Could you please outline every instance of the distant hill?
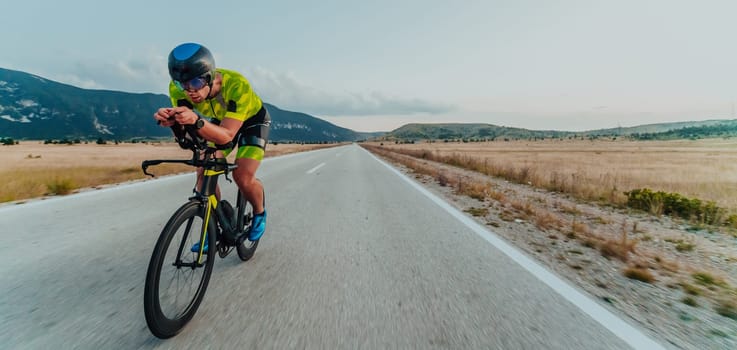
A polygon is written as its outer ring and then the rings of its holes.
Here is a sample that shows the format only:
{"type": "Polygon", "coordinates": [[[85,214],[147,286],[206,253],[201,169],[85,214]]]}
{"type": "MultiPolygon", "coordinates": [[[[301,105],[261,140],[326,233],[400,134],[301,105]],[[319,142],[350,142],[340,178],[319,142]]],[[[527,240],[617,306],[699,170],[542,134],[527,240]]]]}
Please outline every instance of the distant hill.
{"type": "Polygon", "coordinates": [[[447,124],[407,124],[383,136],[385,138],[408,139],[467,139],[471,138],[484,139],[511,138],[511,139],[536,137],[540,138],[563,137],[573,134],[573,132],[557,131],[538,131],[519,128],[506,127],[489,124],[477,124],[449,123],[447,124]]]}
{"type": "Polygon", "coordinates": [[[366,133],[358,132],[345,128],[339,127],[324,120],[303,113],[287,111],[281,109],[273,105],[266,103],[267,108],[272,118],[272,123],[270,133],[270,139],[284,141],[295,141],[316,142],[328,140],[331,141],[354,141],[363,140],[375,137],[385,133],[366,133]]]}
{"type": "MultiPolygon", "coordinates": [[[[170,137],[170,131],[155,124],[152,119],[153,112],[162,106],[170,105],[169,97],[163,94],[141,93],[129,93],[116,91],[84,89],[50,80],[28,73],[0,68],[0,137],[8,137],[16,139],[89,139],[94,140],[100,137],[107,140],[125,140],[136,138],[170,137]]],[[[376,136],[376,133],[358,133],[304,113],[287,111],[266,103],[272,118],[272,126],[270,132],[270,141],[320,142],[327,141],[354,141],[376,136]]]]}
{"type": "Polygon", "coordinates": [[[381,139],[406,141],[415,140],[445,140],[462,139],[491,140],[506,139],[510,140],[523,139],[570,138],[626,137],[643,140],[725,137],[737,136],[737,120],[707,120],[701,121],[679,122],[643,125],[634,127],[602,129],[579,132],[547,130],[533,130],[499,126],[491,124],[458,123],[444,124],[408,124],[386,134],[380,136],[381,139]]]}
{"type": "MultiPolygon", "coordinates": [[[[673,134],[677,130],[692,128],[712,127],[727,126],[733,126],[737,125],[737,120],[706,120],[702,121],[675,122],[654,124],[647,124],[638,126],[617,128],[601,129],[584,132],[584,134],[591,135],[620,135],[624,136],[629,135],[636,135],[669,133],[673,134]]],[[[708,136],[705,134],[701,136],[708,136]]],[[[705,128],[703,131],[707,131],[705,128]]]]}
{"type": "Polygon", "coordinates": [[[692,139],[722,137],[733,137],[737,136],[737,120],[708,120],[710,121],[686,123],[687,126],[681,127],[660,132],[638,132],[627,135],[633,139],[645,140],[659,140],[682,139],[692,139]]]}

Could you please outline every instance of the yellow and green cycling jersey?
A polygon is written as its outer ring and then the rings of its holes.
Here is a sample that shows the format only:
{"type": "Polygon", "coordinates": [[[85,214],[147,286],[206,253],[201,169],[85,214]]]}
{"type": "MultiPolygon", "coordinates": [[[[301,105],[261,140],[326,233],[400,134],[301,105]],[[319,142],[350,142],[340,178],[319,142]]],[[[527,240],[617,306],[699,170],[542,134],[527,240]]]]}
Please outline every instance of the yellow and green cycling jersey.
{"type": "Polygon", "coordinates": [[[257,114],[262,107],[262,100],[256,95],[247,79],[239,73],[231,70],[221,69],[216,70],[222,75],[222,84],[221,89],[218,95],[199,103],[193,103],[188,97],[185,91],[179,89],[170,81],[169,88],[170,96],[173,106],[180,106],[185,105],[197,111],[200,115],[216,119],[221,121],[225,118],[230,118],[243,121],[257,114]]]}
{"type": "MultiPolygon", "coordinates": [[[[235,119],[245,123],[234,140],[238,147],[237,158],[249,158],[259,160],[263,159],[264,151],[268,136],[268,129],[270,122],[270,117],[265,109],[261,100],[245,77],[236,71],[219,68],[215,70],[222,76],[221,89],[217,95],[198,103],[191,102],[186,92],[176,87],[172,81],[169,85],[169,90],[172,106],[186,106],[194,110],[200,115],[208,118],[217,124],[226,118],[235,119]]],[[[223,152],[227,155],[232,150],[227,150],[223,152]]]]}

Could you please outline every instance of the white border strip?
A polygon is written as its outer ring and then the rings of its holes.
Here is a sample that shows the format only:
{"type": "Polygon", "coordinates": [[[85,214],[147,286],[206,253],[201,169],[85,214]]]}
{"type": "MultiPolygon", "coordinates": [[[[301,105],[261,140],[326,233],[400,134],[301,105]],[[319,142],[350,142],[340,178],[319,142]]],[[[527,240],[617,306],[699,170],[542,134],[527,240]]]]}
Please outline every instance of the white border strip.
{"type": "Polygon", "coordinates": [[[648,350],[665,349],[663,346],[609,311],[527,256],[515,247],[509,244],[494,233],[479,224],[402,173],[367,150],[360,147],[367,153],[380,163],[385,166],[416,189],[471,229],[477,234],[505,254],[515,262],[551,288],[563,297],[635,349],[644,349],[648,350]]]}

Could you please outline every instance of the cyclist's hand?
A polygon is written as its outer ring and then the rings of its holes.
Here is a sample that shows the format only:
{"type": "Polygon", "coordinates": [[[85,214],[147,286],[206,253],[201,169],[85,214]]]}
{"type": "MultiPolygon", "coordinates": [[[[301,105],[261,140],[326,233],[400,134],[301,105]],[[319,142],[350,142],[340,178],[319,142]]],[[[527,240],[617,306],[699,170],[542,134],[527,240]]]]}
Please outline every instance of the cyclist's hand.
{"type": "Polygon", "coordinates": [[[186,107],[181,106],[179,107],[172,108],[172,114],[177,122],[182,125],[190,125],[195,124],[198,119],[198,117],[196,113],[190,109],[186,107]]]}
{"type": "Polygon", "coordinates": [[[159,108],[153,117],[156,121],[160,125],[164,127],[169,127],[175,124],[176,122],[174,117],[175,113],[173,108],[159,108]]]}

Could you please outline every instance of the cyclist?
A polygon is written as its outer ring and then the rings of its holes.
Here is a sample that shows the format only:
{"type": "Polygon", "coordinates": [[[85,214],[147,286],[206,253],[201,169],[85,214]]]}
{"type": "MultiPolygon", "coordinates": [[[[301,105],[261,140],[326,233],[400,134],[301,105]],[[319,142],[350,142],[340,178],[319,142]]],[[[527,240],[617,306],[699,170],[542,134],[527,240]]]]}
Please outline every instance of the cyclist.
{"type": "MultiPolygon", "coordinates": [[[[172,106],[159,109],[153,116],[161,126],[169,127],[177,123],[181,125],[193,125],[200,137],[217,144],[225,144],[231,141],[237,149],[236,158],[237,169],[233,171],[233,178],[246,199],[253,205],[254,214],[253,223],[247,237],[252,241],[260,239],[265,230],[266,220],[266,213],[263,203],[263,185],[254,177],[263,157],[268,138],[270,123],[270,115],[246,78],[238,72],[221,68],[216,68],[213,56],[207,48],[197,43],[184,43],[174,48],[168,56],[168,68],[171,79],[169,90],[172,106]]],[[[202,179],[202,169],[198,169],[198,188],[202,179]]],[[[199,242],[190,249],[199,252],[199,242]]],[[[223,156],[227,156],[233,149],[223,150],[223,156]]],[[[220,199],[219,187],[217,194],[220,199]]]]}

